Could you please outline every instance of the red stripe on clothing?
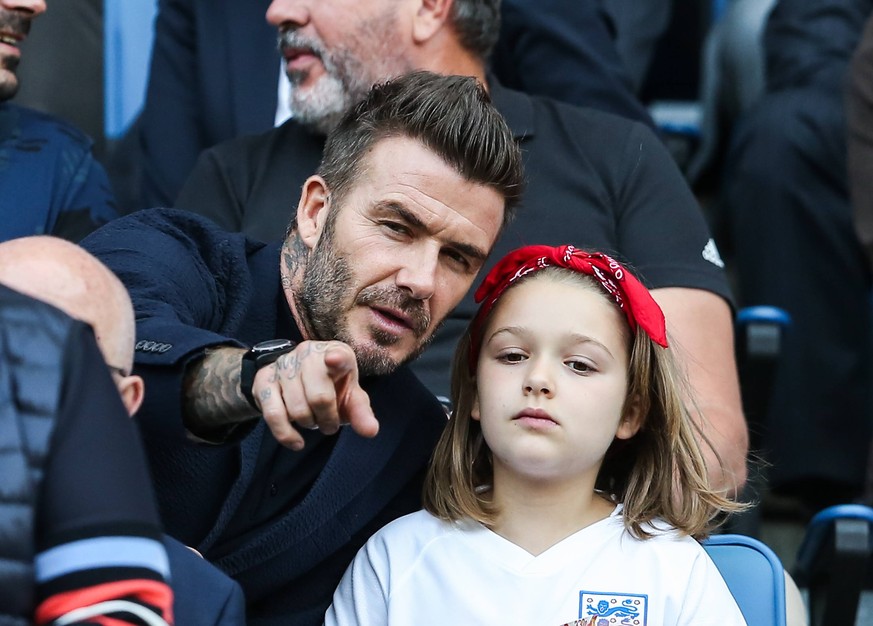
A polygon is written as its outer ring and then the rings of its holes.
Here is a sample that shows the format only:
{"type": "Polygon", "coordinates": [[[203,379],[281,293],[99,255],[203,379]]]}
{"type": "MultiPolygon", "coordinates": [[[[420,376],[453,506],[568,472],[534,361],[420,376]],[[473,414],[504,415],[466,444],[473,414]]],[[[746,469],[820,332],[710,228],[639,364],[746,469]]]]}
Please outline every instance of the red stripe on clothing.
{"type": "MultiPolygon", "coordinates": [[[[59,617],[75,609],[93,605],[105,601],[125,598],[160,609],[160,614],[168,623],[173,624],[172,607],[173,597],[171,589],[166,583],[144,579],[135,579],[106,583],[54,595],[48,598],[38,606],[34,618],[37,626],[50,623],[59,617]]],[[[118,623],[127,624],[128,622],[119,621],[118,623]]]]}

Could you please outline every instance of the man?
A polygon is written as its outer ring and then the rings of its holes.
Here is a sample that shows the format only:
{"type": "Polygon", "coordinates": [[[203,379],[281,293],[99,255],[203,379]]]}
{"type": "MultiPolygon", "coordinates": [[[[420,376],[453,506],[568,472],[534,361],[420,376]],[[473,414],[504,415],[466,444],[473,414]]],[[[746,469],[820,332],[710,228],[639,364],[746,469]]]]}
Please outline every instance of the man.
{"type": "MultiPolygon", "coordinates": [[[[377,0],[355,5],[354,16],[341,0],[273,0],[266,17],[279,30],[282,52],[293,86],[290,104],[294,119],[261,136],[239,139],[204,152],[175,205],[208,216],[223,226],[270,241],[281,229],[294,192],[318,162],[323,143],[321,136],[340,112],[373,82],[411,68],[426,68],[446,74],[471,75],[488,85],[494,103],[507,120],[525,155],[527,188],[519,214],[496,245],[495,258],[525,243],[567,244],[602,248],[630,263],[645,278],[666,315],[669,329],[683,358],[704,431],[726,468],[723,475],[712,453],[713,480],[732,490],[745,481],[748,438],[740,401],[733,348],[730,296],[720,259],[695,200],[666,150],[646,127],[612,116],[506,90],[486,74],[486,58],[498,35],[498,0],[377,0]]],[[[416,372],[434,393],[447,396],[449,363],[457,340],[475,310],[471,295],[450,316],[429,350],[415,363],[416,372]]]]}
{"type": "Polygon", "coordinates": [[[135,340],[135,321],[130,299],[124,286],[111,271],[77,245],[49,236],[35,236],[15,239],[0,243],[0,282],[19,292],[41,300],[90,325],[115,383],[127,413],[132,416],[139,408],[143,400],[144,386],[142,378],[133,374],[133,347],[135,340]]]}
{"type": "Polygon", "coordinates": [[[8,103],[18,90],[17,67],[21,58],[20,46],[29,33],[32,21],[47,10],[45,0],[0,0],[0,241],[35,234],[54,234],[75,241],[117,215],[106,174],[91,153],[92,142],[85,135],[62,120],[8,103]]]}
{"type": "Polygon", "coordinates": [[[92,234],[83,244],[112,268],[130,290],[137,316],[137,367],[149,386],[140,423],[146,441],[164,521],[170,533],[196,548],[244,586],[250,623],[320,624],[334,589],[355,552],[375,530],[396,517],[419,508],[423,470],[445,421],[444,409],[402,364],[417,354],[472,283],[521,190],[521,157],[505,123],[474,79],[416,73],[374,88],[363,102],[348,113],[330,137],[318,174],[306,179],[294,219],[283,242],[270,246],[224,232],[192,214],[168,210],[146,211],[120,219],[92,234]],[[224,445],[196,446],[190,436],[224,445]]]}
{"type": "Polygon", "coordinates": [[[133,427],[125,416],[89,328],[53,308],[0,284],[0,440],[2,444],[2,485],[0,503],[0,621],[4,624],[108,623],[121,624],[172,624],[172,593],[167,582],[169,572],[142,450],[133,427]]]}
{"type": "MultiPolygon", "coordinates": [[[[865,21],[873,12],[872,0],[832,0],[810,3],[800,0],[779,0],[769,15],[762,39],[767,87],[754,107],[745,114],[733,132],[725,164],[719,205],[734,243],[739,294],[744,303],[768,302],[785,310],[791,317],[766,414],[760,418],[758,443],[769,466],[767,476],[771,491],[790,500],[803,520],[828,505],[851,501],[862,495],[873,428],[873,310],[870,299],[871,273],[853,225],[848,163],[857,166],[855,143],[847,144],[846,90],[852,54],[862,37],[865,21]]],[[[859,193],[855,204],[865,201],[859,193]]]]}
{"type": "MultiPolygon", "coordinates": [[[[264,132],[286,120],[288,82],[277,61],[275,31],[263,19],[270,0],[161,0],[155,25],[146,101],[138,124],[131,130],[137,141],[125,146],[125,158],[141,161],[141,189],[130,189],[133,209],[172,205],[201,151],[244,134],[264,132]]],[[[507,0],[501,4],[501,35],[493,61],[494,72],[502,83],[522,91],[546,95],[651,123],[648,113],[632,92],[609,29],[598,8],[599,0],[507,0]]]]}
{"type": "MultiPolygon", "coordinates": [[[[22,293],[52,305],[92,327],[99,348],[106,362],[127,414],[133,416],[139,408],[143,399],[144,385],[142,378],[132,374],[135,328],[134,313],[128,294],[122,283],[98,260],[76,245],[54,237],[33,236],[0,243],[0,282],[22,293]]],[[[244,623],[244,600],[239,586],[190,550],[171,538],[164,537],[163,542],[168,554],[174,598],[173,613],[176,623],[188,626],[236,626],[244,623]]]]}

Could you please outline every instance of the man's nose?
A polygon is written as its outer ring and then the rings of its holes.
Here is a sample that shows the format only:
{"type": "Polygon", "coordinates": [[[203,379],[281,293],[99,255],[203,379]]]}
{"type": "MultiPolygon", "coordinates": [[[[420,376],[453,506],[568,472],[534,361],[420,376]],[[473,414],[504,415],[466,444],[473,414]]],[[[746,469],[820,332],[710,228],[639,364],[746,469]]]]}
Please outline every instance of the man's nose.
{"type": "Polygon", "coordinates": [[[306,24],[309,20],[309,3],[305,0],[273,0],[267,10],[266,15],[267,22],[278,28],[294,26],[298,27],[306,24]]]}
{"type": "Polygon", "coordinates": [[[397,273],[396,285],[406,291],[414,298],[418,300],[426,300],[434,296],[439,258],[439,252],[423,248],[416,254],[410,254],[407,258],[405,263],[397,273]]]}
{"type": "Polygon", "coordinates": [[[47,7],[45,0],[0,0],[0,6],[5,9],[23,11],[31,14],[33,18],[45,12],[47,7]]]}

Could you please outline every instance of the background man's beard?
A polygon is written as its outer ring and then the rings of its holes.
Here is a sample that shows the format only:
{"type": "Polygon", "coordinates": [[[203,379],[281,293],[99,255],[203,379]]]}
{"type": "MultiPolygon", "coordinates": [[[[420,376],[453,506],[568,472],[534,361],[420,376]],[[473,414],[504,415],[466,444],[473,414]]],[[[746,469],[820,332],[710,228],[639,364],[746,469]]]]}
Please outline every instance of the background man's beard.
{"type": "Polygon", "coordinates": [[[336,127],[344,114],[355,103],[346,87],[339,78],[332,74],[327,74],[320,79],[317,84],[307,90],[302,90],[295,87],[293,77],[289,105],[293,118],[304,126],[326,136],[332,129],[336,127]]]}
{"type": "Polygon", "coordinates": [[[297,89],[298,85],[307,78],[308,72],[289,72],[288,77],[291,83],[289,106],[293,118],[316,133],[327,134],[336,127],[346,111],[365,97],[373,85],[408,72],[412,69],[409,63],[397,57],[393,50],[396,39],[394,27],[394,9],[375,17],[358,25],[358,29],[347,37],[346,44],[328,51],[320,39],[307,36],[295,31],[280,33],[279,41],[280,47],[309,48],[319,57],[324,68],[324,75],[309,89],[297,89]]]}
{"type": "Polygon", "coordinates": [[[324,74],[309,89],[298,88],[299,84],[306,79],[308,72],[289,72],[288,77],[291,83],[289,106],[293,118],[305,126],[315,131],[326,135],[337,125],[346,111],[359,101],[363,99],[377,80],[372,71],[372,64],[366,67],[347,49],[337,49],[328,53],[319,42],[304,40],[318,54],[324,69],[324,74]]]}

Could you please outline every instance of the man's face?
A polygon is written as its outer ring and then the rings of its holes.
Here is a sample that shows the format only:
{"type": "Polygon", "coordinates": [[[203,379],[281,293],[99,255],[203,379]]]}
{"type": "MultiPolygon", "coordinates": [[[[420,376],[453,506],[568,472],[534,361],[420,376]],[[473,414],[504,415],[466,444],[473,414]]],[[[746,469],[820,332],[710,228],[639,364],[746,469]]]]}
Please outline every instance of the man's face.
{"type": "Polygon", "coordinates": [[[0,0],[0,102],[8,100],[14,96],[18,89],[18,81],[15,71],[19,63],[20,57],[19,45],[28,35],[30,28],[31,20],[45,11],[46,7],[44,0],[0,0]]]}
{"type": "Polygon", "coordinates": [[[325,134],[331,130],[350,106],[364,97],[373,84],[409,72],[413,67],[404,57],[404,45],[399,20],[399,3],[394,0],[274,0],[267,12],[267,20],[279,29],[279,48],[286,62],[286,71],[292,85],[290,107],[294,118],[301,123],[325,134]]]}
{"type": "Polygon", "coordinates": [[[363,375],[385,374],[421,353],[438,326],[468,290],[498,234],[504,216],[504,198],[492,188],[468,181],[422,144],[407,138],[389,138],[376,143],[362,164],[359,178],[337,206],[325,205],[318,219],[319,234],[308,260],[300,292],[295,295],[295,303],[318,339],[337,339],[348,343],[355,351],[363,375]]]}

